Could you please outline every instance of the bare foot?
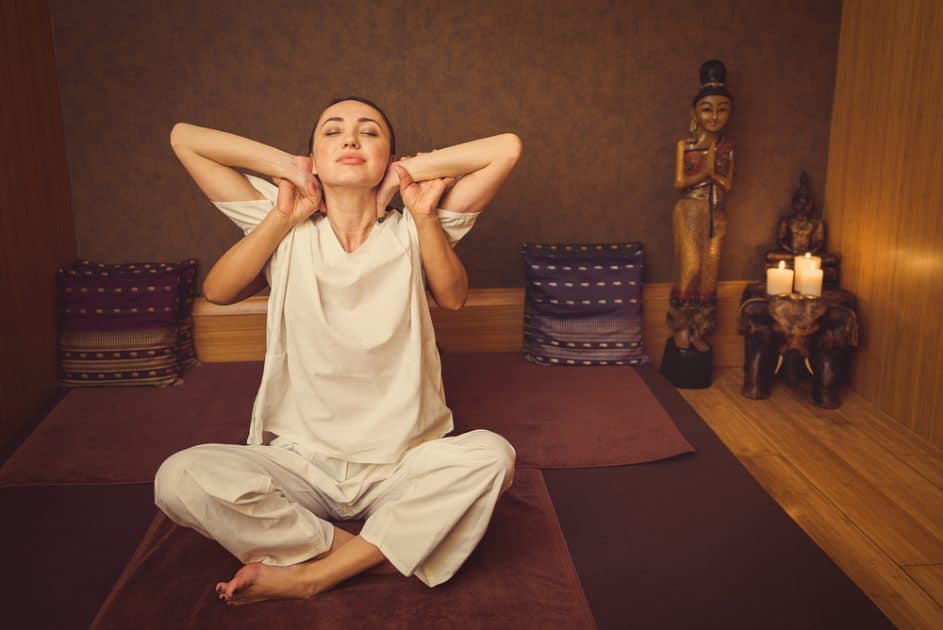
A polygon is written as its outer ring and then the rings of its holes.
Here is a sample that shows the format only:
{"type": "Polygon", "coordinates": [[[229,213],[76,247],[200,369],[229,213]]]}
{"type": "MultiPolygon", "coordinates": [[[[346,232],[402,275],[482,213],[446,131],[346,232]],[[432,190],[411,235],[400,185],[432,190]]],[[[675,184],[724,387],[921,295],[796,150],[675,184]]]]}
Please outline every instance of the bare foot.
{"type": "Polygon", "coordinates": [[[216,591],[220,599],[230,606],[237,606],[275,599],[299,599],[308,598],[330,589],[340,582],[365,571],[377,574],[399,573],[376,547],[356,536],[336,528],[330,551],[309,561],[285,567],[268,566],[257,562],[244,565],[230,581],[217,583],[216,591]]]}
{"type": "Polygon", "coordinates": [[[259,563],[251,563],[242,567],[230,581],[217,583],[216,590],[220,599],[230,606],[237,606],[275,599],[294,599],[311,597],[318,592],[317,586],[312,579],[307,564],[298,564],[285,567],[270,566],[259,563]]]}

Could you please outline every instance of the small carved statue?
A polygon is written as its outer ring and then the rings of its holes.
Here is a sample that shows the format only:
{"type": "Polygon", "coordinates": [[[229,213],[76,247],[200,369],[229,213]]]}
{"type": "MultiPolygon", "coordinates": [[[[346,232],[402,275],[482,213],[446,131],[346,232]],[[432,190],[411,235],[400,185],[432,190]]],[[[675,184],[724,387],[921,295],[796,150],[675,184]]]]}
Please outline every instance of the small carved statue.
{"type": "Polygon", "coordinates": [[[732,96],[726,87],[726,68],[720,60],[709,60],[700,67],[701,88],[692,100],[689,136],[677,143],[674,187],[682,194],[673,210],[674,274],[667,321],[674,332],[674,346],[680,350],[688,350],[692,345],[699,353],[711,350],[705,338],[715,326],[717,279],[721,249],[726,233],[726,214],[725,197],[732,187],[734,160],[733,144],[722,134],[731,113],[732,96]]]}
{"type": "Polygon", "coordinates": [[[803,171],[800,177],[800,183],[792,198],[792,212],[782,217],[777,230],[777,241],[782,249],[793,254],[818,253],[825,245],[825,227],[824,222],[816,213],[814,203],[810,194],[807,174],[803,171]]]}

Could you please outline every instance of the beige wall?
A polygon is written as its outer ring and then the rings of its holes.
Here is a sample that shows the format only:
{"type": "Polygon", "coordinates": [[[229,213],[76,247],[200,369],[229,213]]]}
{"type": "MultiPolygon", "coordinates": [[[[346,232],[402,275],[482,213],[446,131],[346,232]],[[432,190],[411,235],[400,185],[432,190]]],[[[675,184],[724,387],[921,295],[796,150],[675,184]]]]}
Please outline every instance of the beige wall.
{"type": "Polygon", "coordinates": [[[55,269],[75,257],[75,241],[54,58],[48,4],[31,0],[13,0],[0,3],[0,81],[4,87],[3,114],[0,118],[0,145],[2,149],[0,173],[0,284],[4,298],[0,314],[0,356],[0,454],[45,411],[56,395],[56,342],[55,269]]]}
{"type": "Polygon", "coordinates": [[[860,296],[863,344],[854,360],[853,382],[855,389],[912,431],[943,448],[943,336],[940,325],[943,296],[943,104],[943,4],[937,0],[847,0],[844,8],[831,134],[826,197],[831,249],[843,255],[843,285],[860,296]]]}
{"type": "Polygon", "coordinates": [[[240,234],[199,193],[173,158],[166,139],[173,122],[183,120],[239,132],[294,151],[302,151],[312,119],[328,98],[357,92],[382,103],[394,122],[402,153],[425,150],[508,129],[523,137],[526,155],[504,189],[460,249],[474,287],[522,287],[518,250],[522,240],[581,241],[642,240],[648,246],[650,282],[671,279],[670,211],[677,196],[672,186],[675,141],[684,135],[700,62],[715,56],[726,61],[735,102],[729,133],[737,148],[736,188],[730,199],[730,226],[721,279],[760,278],[762,251],[771,245],[778,214],[785,208],[802,169],[809,171],[817,201],[822,202],[840,17],[840,0],[625,0],[487,0],[469,3],[444,0],[348,1],[275,0],[267,2],[201,1],[51,0],[79,254],[106,261],[198,257],[205,271],[240,234]]]}

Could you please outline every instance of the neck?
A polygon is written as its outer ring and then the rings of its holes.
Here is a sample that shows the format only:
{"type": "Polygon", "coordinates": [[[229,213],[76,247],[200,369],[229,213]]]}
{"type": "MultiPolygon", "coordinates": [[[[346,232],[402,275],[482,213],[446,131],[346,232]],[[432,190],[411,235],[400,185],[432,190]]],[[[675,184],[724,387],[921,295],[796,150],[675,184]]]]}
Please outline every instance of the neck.
{"type": "Polygon", "coordinates": [[[355,250],[365,241],[377,220],[376,209],[376,189],[350,188],[325,188],[324,194],[327,211],[327,219],[335,233],[342,247],[348,252],[355,250]]]}

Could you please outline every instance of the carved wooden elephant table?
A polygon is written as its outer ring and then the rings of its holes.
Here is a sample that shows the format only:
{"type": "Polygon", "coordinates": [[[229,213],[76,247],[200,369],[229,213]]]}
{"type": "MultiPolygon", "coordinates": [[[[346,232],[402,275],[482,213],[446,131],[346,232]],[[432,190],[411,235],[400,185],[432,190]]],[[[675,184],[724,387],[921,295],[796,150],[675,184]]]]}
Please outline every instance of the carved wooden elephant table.
{"type": "Polygon", "coordinates": [[[855,294],[842,290],[825,290],[820,298],[793,294],[767,296],[764,283],[752,283],[746,287],[741,299],[738,333],[744,336],[745,353],[743,395],[753,399],[768,398],[774,375],[780,374],[790,386],[796,387],[805,373],[813,380],[812,398],[816,405],[825,408],[837,408],[840,404],[838,388],[847,378],[850,353],[858,344],[858,326],[855,294]]]}

